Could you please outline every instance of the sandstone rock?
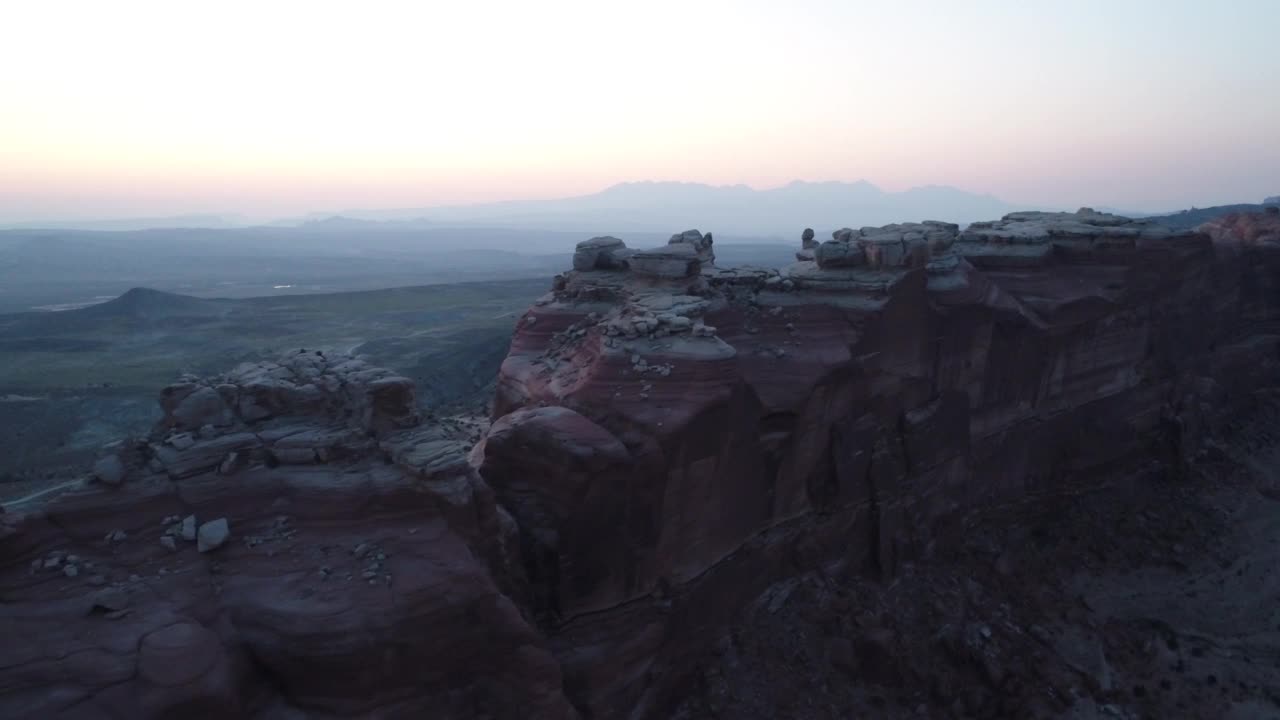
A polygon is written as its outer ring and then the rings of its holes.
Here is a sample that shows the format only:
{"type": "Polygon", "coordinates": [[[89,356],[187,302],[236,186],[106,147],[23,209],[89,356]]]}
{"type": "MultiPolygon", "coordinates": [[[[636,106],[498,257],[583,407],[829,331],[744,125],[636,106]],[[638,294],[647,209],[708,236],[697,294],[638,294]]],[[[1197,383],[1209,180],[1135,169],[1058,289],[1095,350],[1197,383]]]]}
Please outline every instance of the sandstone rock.
{"type": "Polygon", "coordinates": [[[189,515],[182,519],[180,527],[180,533],[183,540],[190,542],[196,541],[197,535],[197,521],[195,515],[189,515]]]}
{"type": "Polygon", "coordinates": [[[386,430],[409,427],[417,423],[418,419],[416,397],[416,388],[410,379],[398,376],[377,378],[368,384],[366,394],[369,409],[366,421],[366,427],[377,430],[386,430]]]}
{"type": "Polygon", "coordinates": [[[666,322],[673,330],[678,331],[688,330],[692,327],[693,321],[687,317],[678,315],[670,317],[666,322]]]}
{"type": "Polygon", "coordinates": [[[833,239],[818,246],[815,252],[815,258],[821,268],[850,268],[864,265],[874,270],[891,270],[921,268],[926,266],[934,257],[945,253],[950,249],[958,234],[958,225],[934,221],[920,223],[894,224],[878,228],[865,227],[855,231],[847,227],[833,232],[833,239]]]}
{"type": "MultiPolygon", "coordinates": [[[[189,433],[179,433],[172,436],[167,440],[168,444],[179,450],[187,450],[195,444],[195,440],[189,433]]],[[[203,427],[213,428],[213,425],[207,425],[203,427]]]]}
{"type": "Polygon", "coordinates": [[[241,417],[247,422],[252,422],[268,418],[272,414],[270,410],[258,404],[254,397],[250,396],[246,396],[239,400],[238,411],[241,417]]]}
{"type": "MultiPolygon", "coordinates": [[[[1134,247],[1133,241],[1145,231],[1165,230],[1153,227],[1149,221],[1132,219],[1120,216],[1096,212],[1089,208],[1082,208],[1075,213],[1022,212],[1009,214],[999,221],[972,223],[959,238],[965,251],[974,249],[963,244],[1016,245],[1035,245],[1056,244],[1061,248],[1078,252],[1089,252],[1101,241],[1102,249],[1134,247]]],[[[1188,236],[1189,232],[1169,233],[1173,237],[1188,236]]]]}
{"type": "Polygon", "coordinates": [[[574,270],[580,271],[603,270],[626,270],[628,253],[624,242],[617,238],[605,236],[593,238],[589,240],[578,243],[573,260],[574,270]]]}
{"type": "MultiPolygon", "coordinates": [[[[675,640],[688,626],[707,637],[727,625],[698,611],[700,601],[722,609],[728,597],[754,598],[786,573],[754,572],[766,563],[732,559],[759,549],[763,534],[795,522],[810,530],[832,517],[827,548],[852,566],[894,575],[912,558],[949,541],[935,533],[974,506],[1048,489],[1089,481],[1089,471],[1145,452],[1139,436],[1154,432],[1162,390],[1175,379],[1170,366],[1236,354],[1187,330],[1229,324],[1222,337],[1261,334],[1275,313],[1264,301],[1280,268],[1257,260],[1274,255],[1268,240],[1240,245],[1232,225],[1219,225],[1218,256],[1205,235],[1176,232],[1148,223],[1082,209],[1076,213],[1017,213],[967,229],[937,221],[839,230],[780,278],[793,284],[780,313],[771,311],[761,295],[781,295],[772,276],[704,269],[706,310],[690,313],[690,334],[650,338],[648,323],[605,324],[616,345],[563,351],[554,367],[533,362],[548,346],[538,333],[519,328],[499,379],[493,426],[480,467],[520,524],[537,604],[570,621],[626,622],[606,606],[625,607],[628,598],[677,598],[655,623],[666,638],[624,661],[637,674],[659,662],[668,674],[698,642],[675,640]],[[525,414],[553,407],[570,408],[602,438],[616,437],[635,460],[633,470],[572,471],[583,459],[560,459],[521,476],[519,457],[561,458],[563,442],[525,414]],[[577,513],[614,517],[620,510],[596,496],[601,481],[630,499],[623,504],[637,514],[593,527],[587,548],[577,513]],[[1065,456],[1091,458],[1052,478],[1033,473],[1065,456]],[[1253,268],[1230,259],[1226,250],[1254,256],[1253,268]],[[666,377],[646,369],[669,364],[678,369],[666,377]],[[1232,287],[1252,288],[1244,301],[1232,287]],[[848,538],[866,534],[851,552],[848,538]],[[634,568],[626,578],[610,568],[634,568]]],[[[617,697],[656,698],[679,682],[625,681],[569,651],[561,655],[584,708],[602,716],[631,712],[617,697]]],[[[643,277],[617,279],[612,300],[575,296],[584,281],[570,277],[557,303],[556,327],[567,327],[608,301],[624,319],[656,285],[643,277]]],[[[846,649],[880,683],[895,686],[907,678],[893,633],[871,624],[846,649]]],[[[997,686],[1011,670],[985,659],[976,670],[997,686]]],[[[619,649],[647,625],[638,621],[611,636],[619,649]]],[[[565,634],[594,644],[593,629],[565,634]]],[[[655,314],[666,329],[669,309],[655,314]]],[[[1239,351],[1259,361],[1267,353],[1239,351]]]]}
{"type": "Polygon", "coordinates": [[[650,277],[674,279],[696,276],[700,271],[702,263],[694,246],[686,243],[673,243],[665,248],[637,251],[632,254],[629,262],[631,270],[637,274],[650,277]]]}
{"type": "Polygon", "coordinates": [[[226,426],[232,423],[233,417],[221,396],[212,387],[199,387],[185,396],[174,408],[168,419],[178,430],[195,430],[204,425],[226,426]]]}
{"type": "Polygon", "coordinates": [[[834,240],[823,242],[814,253],[814,257],[820,267],[825,268],[854,267],[866,265],[867,261],[865,250],[860,246],[852,244],[846,241],[834,240]]]}
{"type": "Polygon", "coordinates": [[[238,467],[240,462],[240,453],[236,451],[229,452],[218,466],[218,472],[223,475],[229,475],[234,473],[238,467]]]}
{"type": "Polygon", "coordinates": [[[93,477],[102,483],[113,486],[119,486],[125,479],[127,475],[127,469],[118,455],[112,454],[99,459],[93,466],[93,477]]]}
{"type": "Polygon", "coordinates": [[[815,231],[811,228],[805,228],[802,234],[802,248],[806,250],[812,250],[817,248],[819,244],[815,240],[815,231]]]}
{"type": "Polygon", "coordinates": [[[610,489],[625,486],[633,460],[619,439],[569,408],[547,407],[514,412],[493,425],[483,447],[482,474],[494,487],[524,532],[531,534],[552,565],[540,568],[539,575],[547,574],[546,585],[537,589],[544,609],[560,613],[605,606],[619,601],[623,579],[617,574],[624,565],[625,549],[618,547],[606,553],[588,541],[603,525],[618,521],[625,510],[625,499],[610,489]],[[527,455],[522,449],[533,445],[543,449],[536,457],[527,455]]]}
{"type": "Polygon", "coordinates": [[[210,552],[223,546],[230,537],[230,530],[228,522],[224,517],[204,523],[199,528],[197,538],[197,550],[202,553],[210,552]]]}
{"type": "Polygon", "coordinates": [[[184,451],[180,451],[164,446],[153,446],[156,458],[170,478],[177,480],[213,470],[219,466],[229,452],[244,451],[260,446],[261,442],[256,434],[245,432],[231,432],[215,439],[194,444],[184,451]]]}
{"type": "MultiPolygon", "coordinates": [[[[1169,233],[1150,224],[1087,212],[1013,215],[964,232],[940,222],[838,231],[827,255],[863,262],[786,272],[702,268],[695,234],[661,248],[644,271],[568,273],[517,328],[501,371],[488,430],[421,422],[409,381],[357,360],[301,353],[170,386],[160,400],[166,419],[146,440],[158,467],[130,466],[130,482],[118,488],[87,487],[50,500],[0,544],[0,578],[8,618],[0,650],[5,686],[0,715],[159,718],[185,713],[229,718],[247,712],[275,716],[703,717],[707,707],[674,714],[713,654],[731,668],[757,639],[741,636],[756,614],[780,628],[783,669],[823,655],[854,684],[896,686],[932,671],[877,614],[891,611],[888,593],[829,598],[843,578],[869,573],[865,588],[929,582],[914,563],[966,539],[974,511],[1072,494],[1143,465],[1156,445],[1173,467],[1200,449],[1216,408],[1275,384],[1280,371],[1275,332],[1280,255],[1265,213],[1214,223],[1202,233],[1169,233]],[[150,530],[187,507],[175,533],[209,546],[199,517],[235,517],[244,552],[157,554],[150,530]],[[181,450],[162,442],[209,393],[235,417],[181,450]],[[115,588],[62,580],[69,566],[122,582],[115,588]],[[276,451],[313,459],[304,466],[269,461],[276,451]],[[243,460],[232,477],[217,474],[237,452],[243,460]],[[829,603],[831,617],[808,616],[817,602],[829,603]],[[131,539],[114,526],[149,530],[131,539]]],[[[982,602],[980,589],[939,583],[938,605],[910,621],[932,627],[933,615],[992,612],[957,634],[964,674],[937,681],[960,716],[1036,716],[1003,704],[1027,679],[1008,658],[990,657],[1028,619],[982,602]]],[[[1117,693],[1122,675],[1092,638],[1064,644],[1027,635],[1040,651],[1068,657],[1065,685],[1048,669],[1033,682],[1038,697],[1066,697],[1082,673],[1099,692],[1117,693]]],[[[1020,542],[1000,535],[988,561],[1020,542]]],[[[765,713],[798,708],[779,693],[765,713]]],[[[1141,647],[1119,623],[1120,647],[1141,647]]],[[[1026,566],[1006,563],[1012,583],[1026,566]]]]}
{"type": "Polygon", "coordinates": [[[865,254],[868,266],[875,268],[895,267],[902,266],[907,255],[906,243],[900,238],[868,241],[862,244],[862,248],[865,254]]]}
{"type": "Polygon", "coordinates": [[[1280,244],[1280,216],[1266,211],[1265,213],[1232,213],[1202,225],[1196,230],[1207,234],[1218,246],[1239,250],[1247,248],[1263,247],[1280,244]]]}
{"type": "Polygon", "coordinates": [[[89,595],[89,612],[98,611],[116,612],[127,610],[131,604],[128,594],[120,588],[109,588],[96,591],[89,595]]]}
{"type": "Polygon", "coordinates": [[[165,626],[144,636],[138,648],[138,680],[141,687],[140,708],[150,717],[167,717],[184,713],[186,707],[199,706],[211,715],[228,716],[239,714],[240,706],[233,663],[216,633],[194,622],[184,621],[165,626]]]}
{"type": "Polygon", "coordinates": [[[668,247],[687,247],[693,250],[702,265],[712,265],[715,260],[712,235],[708,232],[705,236],[694,228],[674,235],[669,240],[668,247]]]}

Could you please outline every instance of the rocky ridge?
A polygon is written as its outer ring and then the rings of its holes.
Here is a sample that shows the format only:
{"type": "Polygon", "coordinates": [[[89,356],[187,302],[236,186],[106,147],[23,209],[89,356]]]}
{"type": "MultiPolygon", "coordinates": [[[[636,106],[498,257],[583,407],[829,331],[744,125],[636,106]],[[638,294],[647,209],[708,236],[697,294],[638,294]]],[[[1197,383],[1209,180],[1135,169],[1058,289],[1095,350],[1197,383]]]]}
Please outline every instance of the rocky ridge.
{"type": "MultiPolygon", "coordinates": [[[[1072,626],[1001,609],[995,585],[969,586],[928,569],[970,543],[1007,569],[1035,563],[1000,551],[1012,536],[970,532],[983,512],[1127,481],[1164,482],[1187,478],[1216,451],[1226,420],[1280,378],[1275,283],[1280,268],[1270,216],[1248,216],[1181,233],[1083,208],[1079,213],[1019,213],[964,229],[938,221],[836,231],[823,243],[806,229],[796,264],[783,270],[716,267],[711,236],[688,230],[656,250],[632,251],[614,237],[580,243],[569,271],[520,319],[498,381],[491,420],[418,417],[411,382],[356,360],[301,351],[208,380],[185,378],[162,393],[163,420],[149,436],[108,447],[87,485],[43,505],[0,513],[1,676],[0,715],[47,717],[354,717],[834,717],[842,714],[921,717],[1068,717],[1086,706],[1130,713],[1116,693],[1130,671],[1113,648],[1072,626]],[[761,661],[765,637],[790,654],[786,667],[761,661]],[[898,586],[915,593],[886,611],[882,602],[898,586]],[[1021,653],[1034,640],[1050,650],[1038,662],[1021,653]],[[947,626],[927,642],[912,635],[931,623],[947,626]],[[773,679],[756,696],[752,673],[773,679]]],[[[1215,695],[1185,700],[1211,716],[1237,700],[1215,695]]]]}
{"type": "MultiPolygon", "coordinates": [[[[593,269],[562,275],[521,321],[499,378],[493,416],[502,429],[472,453],[483,475],[526,534],[532,604],[541,611],[577,706],[591,716],[661,717],[681,698],[707,691],[697,669],[733,653],[736,613],[794,581],[799,567],[829,579],[867,576],[894,579],[955,543],[966,518],[983,509],[1133,477],[1185,477],[1218,418],[1277,380],[1274,279],[1280,255],[1241,234],[1182,232],[1085,208],[1076,213],[1019,213],[964,229],[937,222],[837,230],[822,244],[805,231],[796,265],[780,270],[703,266],[699,274],[657,279],[629,268],[593,269]],[[521,464],[531,451],[556,459],[546,467],[521,464]]],[[[1021,677],[1015,692],[999,674],[986,678],[983,699],[941,711],[959,716],[997,716],[1014,708],[1043,717],[1071,711],[1077,696],[1021,677]]],[[[882,639],[858,667],[868,670],[898,652],[882,639]]],[[[907,706],[929,708],[942,699],[925,694],[907,706]]],[[[702,717],[717,707],[684,703],[702,717]]]]}
{"type": "Polygon", "coordinates": [[[511,598],[521,575],[516,528],[465,458],[482,425],[466,417],[420,422],[411,382],[361,361],[299,350],[274,362],[248,364],[213,380],[184,379],[161,393],[164,418],[148,437],[111,445],[84,487],[35,509],[0,514],[0,587],[5,689],[0,695],[0,714],[9,717],[240,717],[395,716],[510,717],[525,711],[548,717],[571,715],[553,657],[511,598]]]}

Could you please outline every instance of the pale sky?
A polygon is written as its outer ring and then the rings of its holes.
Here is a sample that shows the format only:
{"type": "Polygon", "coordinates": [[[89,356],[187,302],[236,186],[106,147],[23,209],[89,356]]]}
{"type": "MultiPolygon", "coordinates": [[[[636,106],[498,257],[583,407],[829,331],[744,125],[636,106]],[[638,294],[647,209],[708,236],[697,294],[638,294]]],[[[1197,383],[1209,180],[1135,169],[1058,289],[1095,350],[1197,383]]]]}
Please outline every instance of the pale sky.
{"type": "Polygon", "coordinates": [[[625,180],[676,180],[772,187],[794,180],[867,180],[889,190],[944,183],[1021,204],[1094,205],[1151,211],[1259,200],[1280,190],[1280,0],[862,1],[854,0],[390,1],[5,0],[0,6],[0,221],[226,212],[265,217],[347,208],[407,207],[586,194],[625,180]]]}

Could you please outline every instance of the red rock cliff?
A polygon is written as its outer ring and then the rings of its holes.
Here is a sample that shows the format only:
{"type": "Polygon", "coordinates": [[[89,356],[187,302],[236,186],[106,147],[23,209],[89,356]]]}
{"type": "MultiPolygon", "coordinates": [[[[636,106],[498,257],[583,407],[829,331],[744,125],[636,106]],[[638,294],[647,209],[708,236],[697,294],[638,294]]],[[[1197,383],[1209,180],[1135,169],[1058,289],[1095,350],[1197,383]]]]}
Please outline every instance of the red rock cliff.
{"type": "Polygon", "coordinates": [[[930,556],[957,536],[967,511],[1122,474],[1178,473],[1220,415],[1277,378],[1280,259],[1271,217],[1230,218],[1190,234],[1084,210],[1074,214],[1019,213],[966,229],[940,222],[840,230],[820,245],[807,235],[795,265],[783,271],[716,268],[711,236],[689,230],[655,250],[633,251],[612,237],[582,243],[573,266],[520,321],[500,376],[491,426],[472,448],[472,429],[450,421],[422,423],[408,381],[356,361],[300,353],[209,381],[185,380],[164,393],[165,421],[147,438],[114,446],[94,469],[96,481],[35,509],[0,514],[0,715],[7,717],[667,717],[740,613],[780,581],[816,570],[891,578],[906,561],[930,556]]]}
{"type": "Polygon", "coordinates": [[[673,263],[660,268],[581,262],[523,317],[500,375],[493,431],[474,453],[482,474],[520,525],[530,576],[530,604],[540,610],[574,702],[595,717],[660,716],[690,674],[692,660],[722,633],[733,614],[779,577],[825,563],[891,576],[898,564],[947,543],[967,510],[1120,473],[1143,473],[1155,459],[1173,472],[1193,453],[1213,413],[1277,377],[1277,253],[1261,219],[1227,220],[1203,233],[1174,233],[1158,226],[1085,209],[1073,214],[1018,213],[966,229],[937,222],[839,231],[819,246],[807,241],[797,264],[779,273],[673,263]]]}

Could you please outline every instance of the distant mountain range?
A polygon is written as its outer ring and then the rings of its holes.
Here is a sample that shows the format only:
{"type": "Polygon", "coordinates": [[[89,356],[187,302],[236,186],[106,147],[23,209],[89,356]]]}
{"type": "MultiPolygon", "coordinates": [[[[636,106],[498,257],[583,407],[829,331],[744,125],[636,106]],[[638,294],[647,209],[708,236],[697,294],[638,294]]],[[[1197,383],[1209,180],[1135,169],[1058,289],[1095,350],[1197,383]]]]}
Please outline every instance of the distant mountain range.
{"type": "MultiPolygon", "coordinates": [[[[1018,210],[1072,210],[1076,209],[1014,205],[988,194],[976,194],[952,187],[932,185],[889,193],[869,182],[793,182],[780,188],[758,190],[742,185],[715,186],[697,183],[645,181],[618,184],[596,193],[562,199],[514,201],[469,205],[389,209],[351,209],[276,220],[257,227],[299,228],[316,233],[338,233],[483,228],[508,231],[554,231],[593,235],[605,234],[666,233],[691,228],[731,235],[793,240],[805,226],[814,228],[821,235],[833,229],[933,219],[963,224],[996,218],[1018,210]]],[[[215,215],[190,215],[171,217],[8,225],[0,228],[38,228],[121,231],[155,228],[240,228],[252,226],[240,217],[215,215]]],[[[1214,208],[1168,213],[1146,213],[1100,208],[1134,217],[1213,212],[1214,208]]],[[[1263,202],[1280,202],[1275,196],[1263,202]]]]}
{"type": "Polygon", "coordinates": [[[1022,208],[989,195],[976,194],[945,186],[926,186],[899,192],[887,192],[868,182],[796,182],[776,189],[756,190],[744,185],[721,186],[675,182],[636,182],[616,185],[594,194],[554,200],[516,201],[474,205],[386,210],[345,210],[338,219],[314,217],[310,221],[349,223],[361,221],[376,221],[394,224],[419,223],[565,230],[597,233],[666,232],[694,228],[732,234],[791,238],[807,226],[829,231],[844,226],[878,225],[907,220],[938,219],[962,223],[994,218],[1022,208]]]}
{"type": "MultiPolygon", "coordinates": [[[[759,191],[743,185],[722,186],[677,182],[637,182],[618,184],[594,194],[560,199],[398,209],[357,209],[318,213],[264,223],[274,227],[304,227],[309,230],[338,232],[478,227],[589,233],[670,233],[690,227],[731,235],[793,239],[805,226],[827,231],[846,226],[878,225],[907,220],[936,219],[962,223],[993,218],[1024,208],[988,195],[971,193],[948,186],[924,186],[900,192],[887,192],[867,182],[797,182],[778,188],[759,191]]],[[[153,228],[229,228],[249,225],[242,218],[213,215],[59,222],[32,222],[0,226],[15,229],[135,230],[153,228]]]]}

